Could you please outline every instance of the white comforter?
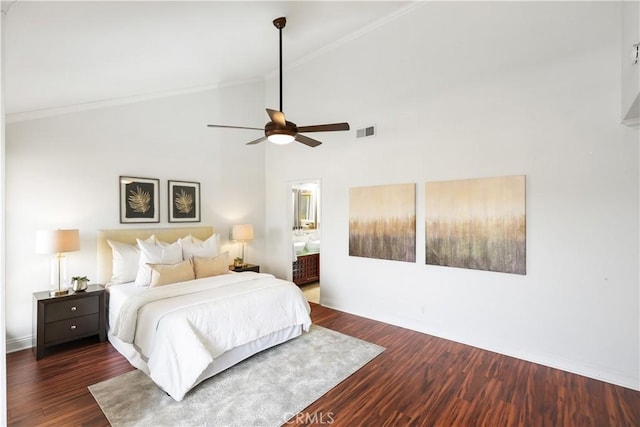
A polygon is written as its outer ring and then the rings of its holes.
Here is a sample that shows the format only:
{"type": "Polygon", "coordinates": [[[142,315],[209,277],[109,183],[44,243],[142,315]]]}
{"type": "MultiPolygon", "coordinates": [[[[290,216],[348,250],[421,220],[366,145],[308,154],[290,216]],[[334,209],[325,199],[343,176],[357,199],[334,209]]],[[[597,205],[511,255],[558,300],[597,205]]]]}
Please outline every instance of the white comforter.
{"type": "Polygon", "coordinates": [[[124,342],[133,344],[146,359],[150,378],[176,400],[182,400],[186,392],[192,388],[200,375],[216,357],[231,349],[285,328],[301,324],[307,332],[311,323],[309,305],[297,286],[268,274],[246,272],[194,280],[177,284],[151,288],[131,297],[123,303],[115,319],[111,319],[111,333],[124,342]]]}

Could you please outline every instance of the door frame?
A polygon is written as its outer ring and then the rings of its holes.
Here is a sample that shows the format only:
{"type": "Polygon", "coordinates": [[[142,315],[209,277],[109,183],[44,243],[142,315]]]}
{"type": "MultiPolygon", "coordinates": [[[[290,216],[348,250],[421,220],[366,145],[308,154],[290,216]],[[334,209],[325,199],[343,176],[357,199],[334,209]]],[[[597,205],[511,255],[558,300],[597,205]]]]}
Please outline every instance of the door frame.
{"type": "MultiPolygon", "coordinates": [[[[313,183],[317,184],[318,188],[318,195],[317,195],[319,206],[317,212],[318,217],[322,220],[323,216],[321,212],[323,208],[322,197],[322,182],[321,178],[312,178],[308,179],[302,179],[288,182],[286,186],[287,195],[286,200],[287,205],[286,209],[287,215],[286,214],[287,228],[284,230],[288,230],[289,234],[287,246],[288,249],[286,258],[288,262],[287,274],[286,279],[293,282],[293,228],[293,209],[291,196],[293,188],[299,185],[313,183]]],[[[322,224],[317,232],[321,242],[322,240],[322,224]]],[[[320,256],[321,258],[322,250],[322,243],[321,244],[320,256]]],[[[321,224],[318,220],[317,222],[321,224]]]]}

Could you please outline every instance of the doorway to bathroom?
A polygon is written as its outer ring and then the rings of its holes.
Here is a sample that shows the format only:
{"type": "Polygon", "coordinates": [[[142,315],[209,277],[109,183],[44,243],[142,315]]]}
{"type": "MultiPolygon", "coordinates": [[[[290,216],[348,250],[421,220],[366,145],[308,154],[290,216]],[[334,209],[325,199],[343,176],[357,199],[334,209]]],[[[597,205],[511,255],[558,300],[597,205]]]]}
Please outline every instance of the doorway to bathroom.
{"type": "Polygon", "coordinates": [[[310,302],[319,303],[320,299],[320,267],[321,245],[321,226],[320,179],[296,182],[291,185],[291,209],[293,221],[291,225],[292,257],[292,281],[298,285],[310,302]]]}

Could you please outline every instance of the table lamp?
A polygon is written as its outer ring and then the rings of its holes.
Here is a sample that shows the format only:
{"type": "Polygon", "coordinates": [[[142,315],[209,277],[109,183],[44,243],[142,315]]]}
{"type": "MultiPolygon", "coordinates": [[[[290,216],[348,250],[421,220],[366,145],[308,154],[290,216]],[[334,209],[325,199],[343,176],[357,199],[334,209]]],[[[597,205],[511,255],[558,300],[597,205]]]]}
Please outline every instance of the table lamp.
{"type": "Polygon", "coordinates": [[[79,250],[79,232],[77,229],[59,230],[38,230],[36,238],[36,253],[41,254],[54,255],[51,260],[51,278],[50,283],[51,287],[50,292],[50,296],[59,296],[68,294],[69,290],[62,288],[62,283],[66,281],[66,258],[64,253],[71,252],[79,250]]]}
{"type": "Polygon", "coordinates": [[[245,244],[247,240],[252,240],[254,237],[254,233],[252,224],[239,224],[237,225],[233,225],[232,230],[232,239],[238,241],[242,242],[242,253],[241,262],[243,266],[247,264],[244,263],[244,254],[245,244]]]}

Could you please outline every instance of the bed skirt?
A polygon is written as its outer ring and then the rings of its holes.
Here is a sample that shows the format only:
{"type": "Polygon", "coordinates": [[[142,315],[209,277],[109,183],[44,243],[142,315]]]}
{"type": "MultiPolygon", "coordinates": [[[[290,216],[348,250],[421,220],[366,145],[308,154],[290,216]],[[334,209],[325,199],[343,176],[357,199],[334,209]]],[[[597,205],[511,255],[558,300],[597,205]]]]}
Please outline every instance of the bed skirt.
{"type": "MultiPolygon", "coordinates": [[[[214,359],[198,378],[191,388],[196,386],[203,381],[262,351],[274,346],[285,342],[301,335],[303,331],[303,325],[296,325],[275,332],[227,351],[214,359]]],[[[115,349],[127,359],[133,366],[149,375],[149,371],[146,361],[143,357],[135,348],[133,344],[126,343],[114,336],[109,331],[108,339],[115,349]]]]}

